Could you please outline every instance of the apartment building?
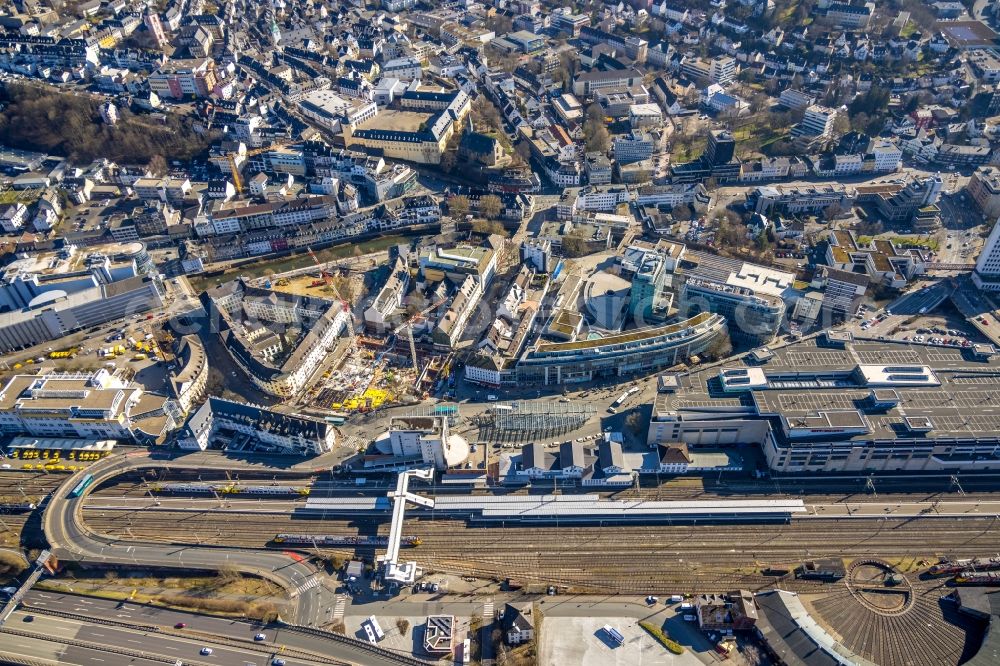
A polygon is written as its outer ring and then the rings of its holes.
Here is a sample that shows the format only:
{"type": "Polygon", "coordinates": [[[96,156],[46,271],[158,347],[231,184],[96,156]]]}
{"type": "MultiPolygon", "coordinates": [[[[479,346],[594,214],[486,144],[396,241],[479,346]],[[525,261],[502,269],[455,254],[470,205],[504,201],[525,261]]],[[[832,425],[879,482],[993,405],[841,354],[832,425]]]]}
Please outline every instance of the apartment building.
{"type": "Polygon", "coordinates": [[[261,390],[283,398],[298,395],[326,357],[331,346],[353,323],[351,313],[344,310],[341,302],[311,297],[298,297],[283,293],[254,287],[241,278],[211,289],[202,295],[202,301],[210,315],[217,318],[220,337],[234,361],[261,390]]]}
{"type": "Polygon", "coordinates": [[[422,80],[423,70],[420,60],[414,57],[392,58],[381,65],[381,72],[383,77],[388,77],[397,79],[401,81],[418,81],[422,80]]]}
{"type": "Polygon", "coordinates": [[[276,227],[297,226],[337,217],[337,198],[332,195],[317,196],[275,201],[262,204],[253,204],[245,200],[221,203],[209,215],[214,234],[220,235],[276,227]]]}
{"type": "Polygon", "coordinates": [[[736,60],[729,56],[720,56],[710,59],[686,57],[681,63],[680,70],[682,75],[699,82],[707,82],[725,86],[733,81],[737,72],[736,60]]]}
{"type": "Polygon", "coordinates": [[[825,17],[826,21],[847,29],[862,30],[868,27],[870,23],[875,10],[875,3],[869,2],[862,5],[852,4],[845,2],[831,2],[826,10],[825,17]]]}
{"type": "Polygon", "coordinates": [[[799,110],[804,109],[814,104],[816,100],[815,96],[793,88],[787,88],[780,93],[779,102],[790,110],[799,110]]]}
{"type": "Polygon", "coordinates": [[[390,317],[401,306],[409,284],[409,273],[405,264],[401,258],[397,257],[390,270],[388,278],[369,307],[365,311],[363,316],[366,328],[382,333],[386,332],[390,325],[390,317]]]}
{"type": "Polygon", "coordinates": [[[150,89],[160,97],[179,100],[188,97],[206,97],[214,92],[218,81],[214,61],[210,58],[185,60],[172,60],[163,65],[150,75],[147,79],[150,89]]]}
{"type": "Polygon", "coordinates": [[[197,335],[185,335],[176,343],[175,356],[175,369],[167,376],[172,395],[184,413],[188,413],[197,402],[204,398],[209,374],[209,366],[204,346],[197,335]]]}
{"type": "Polygon", "coordinates": [[[987,239],[985,244],[977,260],[975,269],[972,275],[973,282],[981,289],[989,291],[1000,291],[1000,224],[995,224],[987,239]]]}
{"type": "Polygon", "coordinates": [[[976,49],[965,52],[969,64],[975,72],[980,83],[987,84],[995,84],[1000,82],[1000,51],[993,49],[976,49]]]}
{"type": "Polygon", "coordinates": [[[254,405],[227,400],[212,396],[191,417],[177,441],[179,448],[203,451],[212,447],[232,451],[262,452],[303,456],[308,455],[319,455],[331,451],[335,444],[336,432],[332,425],[322,420],[277,412],[254,405]]]}
{"type": "Polygon", "coordinates": [[[553,27],[557,30],[565,32],[575,37],[580,35],[582,28],[590,25],[590,17],[585,14],[572,14],[565,11],[552,15],[552,21],[553,27]]]}
{"type": "Polygon", "coordinates": [[[836,110],[829,107],[814,104],[806,108],[801,122],[792,130],[792,135],[796,137],[827,137],[832,134],[834,122],[837,114],[836,110]]]}
{"type": "Polygon", "coordinates": [[[967,192],[974,201],[979,209],[988,220],[993,220],[1000,216],[1000,168],[993,166],[980,166],[973,174],[967,186],[967,192]]]}
{"type": "Polygon", "coordinates": [[[28,208],[22,203],[17,202],[13,203],[0,205],[0,226],[6,233],[13,233],[20,229],[24,224],[27,218],[28,208]]]}
{"type": "Polygon", "coordinates": [[[804,213],[822,214],[825,209],[832,208],[840,211],[849,210],[857,198],[856,188],[835,184],[821,186],[806,186],[798,187],[772,186],[758,187],[747,196],[754,202],[754,208],[756,212],[767,214],[773,211],[789,214],[804,213]]]}
{"type": "Polygon", "coordinates": [[[461,245],[453,248],[436,247],[425,250],[420,254],[419,263],[425,278],[432,282],[439,282],[447,277],[456,284],[462,283],[467,276],[472,276],[486,287],[491,283],[497,269],[497,255],[492,249],[485,247],[474,247],[461,245]]]}

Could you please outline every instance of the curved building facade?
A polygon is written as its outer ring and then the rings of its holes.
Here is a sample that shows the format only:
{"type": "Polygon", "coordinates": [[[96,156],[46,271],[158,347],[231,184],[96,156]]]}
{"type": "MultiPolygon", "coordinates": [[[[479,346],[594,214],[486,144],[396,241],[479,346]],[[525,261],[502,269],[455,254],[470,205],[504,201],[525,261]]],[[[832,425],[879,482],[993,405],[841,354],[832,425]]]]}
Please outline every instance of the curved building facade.
{"type": "Polygon", "coordinates": [[[619,377],[639,373],[647,373],[672,366],[708,349],[720,334],[726,332],[726,319],[718,314],[704,312],[686,320],[668,325],[637,330],[597,339],[560,343],[540,343],[527,350],[517,363],[516,371],[517,381],[542,383],[546,385],[589,381],[599,377],[619,377]]]}

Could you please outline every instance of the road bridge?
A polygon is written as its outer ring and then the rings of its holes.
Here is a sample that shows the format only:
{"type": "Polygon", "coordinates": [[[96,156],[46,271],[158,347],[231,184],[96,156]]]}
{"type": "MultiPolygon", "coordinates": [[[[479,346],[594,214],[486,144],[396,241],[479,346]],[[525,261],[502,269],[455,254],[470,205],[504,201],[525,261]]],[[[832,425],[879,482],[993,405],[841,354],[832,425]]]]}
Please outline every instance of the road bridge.
{"type": "Polygon", "coordinates": [[[21,584],[16,592],[10,597],[0,613],[0,627],[3,626],[22,600],[25,594],[39,579],[46,570],[52,553],[48,550],[43,550],[36,559],[32,572],[21,584]]]}
{"type": "MultiPolygon", "coordinates": [[[[241,472],[259,470],[259,466],[226,458],[204,459],[199,464],[180,460],[157,460],[147,451],[134,451],[106,458],[73,475],[53,492],[44,507],[43,529],[53,554],[61,560],[120,565],[124,567],[146,565],[165,568],[214,571],[219,568],[220,549],[215,547],[166,545],[115,540],[93,532],[82,519],[83,499],[102,483],[125,473],[147,469],[224,469],[241,472]],[[70,492],[87,474],[92,474],[95,480],[79,498],[68,498],[70,492]]],[[[321,617],[324,606],[333,604],[334,594],[322,585],[310,585],[318,570],[307,561],[282,552],[245,549],[224,549],[228,554],[228,562],[245,573],[272,581],[289,592],[295,602],[293,621],[306,626],[314,626],[321,617]]]]}

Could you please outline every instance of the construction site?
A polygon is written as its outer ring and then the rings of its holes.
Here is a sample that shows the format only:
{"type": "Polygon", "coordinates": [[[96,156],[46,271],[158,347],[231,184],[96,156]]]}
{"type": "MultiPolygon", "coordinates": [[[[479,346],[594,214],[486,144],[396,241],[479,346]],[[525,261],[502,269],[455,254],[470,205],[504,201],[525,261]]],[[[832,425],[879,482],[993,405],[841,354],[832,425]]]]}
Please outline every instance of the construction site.
{"type": "MultiPolygon", "coordinates": [[[[430,311],[441,305],[440,301],[412,316],[398,326],[382,334],[358,333],[349,325],[346,337],[349,344],[339,345],[335,353],[331,353],[296,403],[324,413],[331,411],[337,414],[366,413],[384,406],[407,403],[424,398],[447,376],[451,361],[450,354],[440,352],[431,345],[415,339],[413,331],[430,311]]],[[[385,252],[322,263],[310,249],[314,267],[298,269],[249,281],[255,287],[298,298],[340,301],[346,310],[357,311],[373,285],[384,279],[386,256],[385,252]]]]}

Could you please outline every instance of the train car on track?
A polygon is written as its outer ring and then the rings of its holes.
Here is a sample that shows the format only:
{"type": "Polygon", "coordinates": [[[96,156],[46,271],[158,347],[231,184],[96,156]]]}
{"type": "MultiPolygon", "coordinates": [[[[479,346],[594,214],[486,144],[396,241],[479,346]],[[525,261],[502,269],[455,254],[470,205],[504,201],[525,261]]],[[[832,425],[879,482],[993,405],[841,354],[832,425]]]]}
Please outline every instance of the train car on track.
{"type": "Polygon", "coordinates": [[[152,486],[152,490],[158,493],[181,494],[235,494],[285,496],[308,496],[311,490],[305,486],[267,485],[251,485],[243,486],[238,483],[226,482],[218,483],[175,483],[159,484],[152,486]]]}
{"type": "Polygon", "coordinates": [[[310,488],[303,486],[283,486],[279,485],[271,486],[245,486],[237,485],[233,487],[231,492],[238,494],[261,495],[286,496],[305,496],[310,494],[310,488]]]}
{"type": "Polygon", "coordinates": [[[233,483],[175,483],[159,484],[152,486],[152,490],[159,493],[182,494],[224,494],[231,493],[233,488],[233,483]]]}
{"type": "Polygon", "coordinates": [[[993,557],[991,558],[978,558],[951,560],[943,560],[929,569],[930,574],[936,576],[954,575],[959,574],[965,571],[990,571],[1000,569],[1000,557],[993,557]]]}
{"type": "Polygon", "coordinates": [[[14,514],[25,513],[34,510],[36,507],[36,503],[22,502],[20,503],[4,503],[0,504],[0,514],[14,514]]]}
{"type": "Polygon", "coordinates": [[[87,474],[70,492],[68,495],[69,498],[76,498],[80,497],[93,482],[93,477],[91,474],[87,474]]]}
{"type": "Polygon", "coordinates": [[[955,585],[976,586],[995,586],[1000,585],[1000,572],[996,571],[979,572],[977,571],[964,571],[954,578],[955,585]]]}
{"type": "MultiPolygon", "coordinates": [[[[388,545],[388,537],[363,535],[356,536],[352,535],[337,536],[327,535],[309,535],[287,534],[282,533],[275,536],[273,540],[276,544],[323,547],[343,546],[358,547],[384,547],[388,545]]],[[[421,542],[419,538],[405,535],[401,540],[401,546],[417,547],[421,542]]]]}

